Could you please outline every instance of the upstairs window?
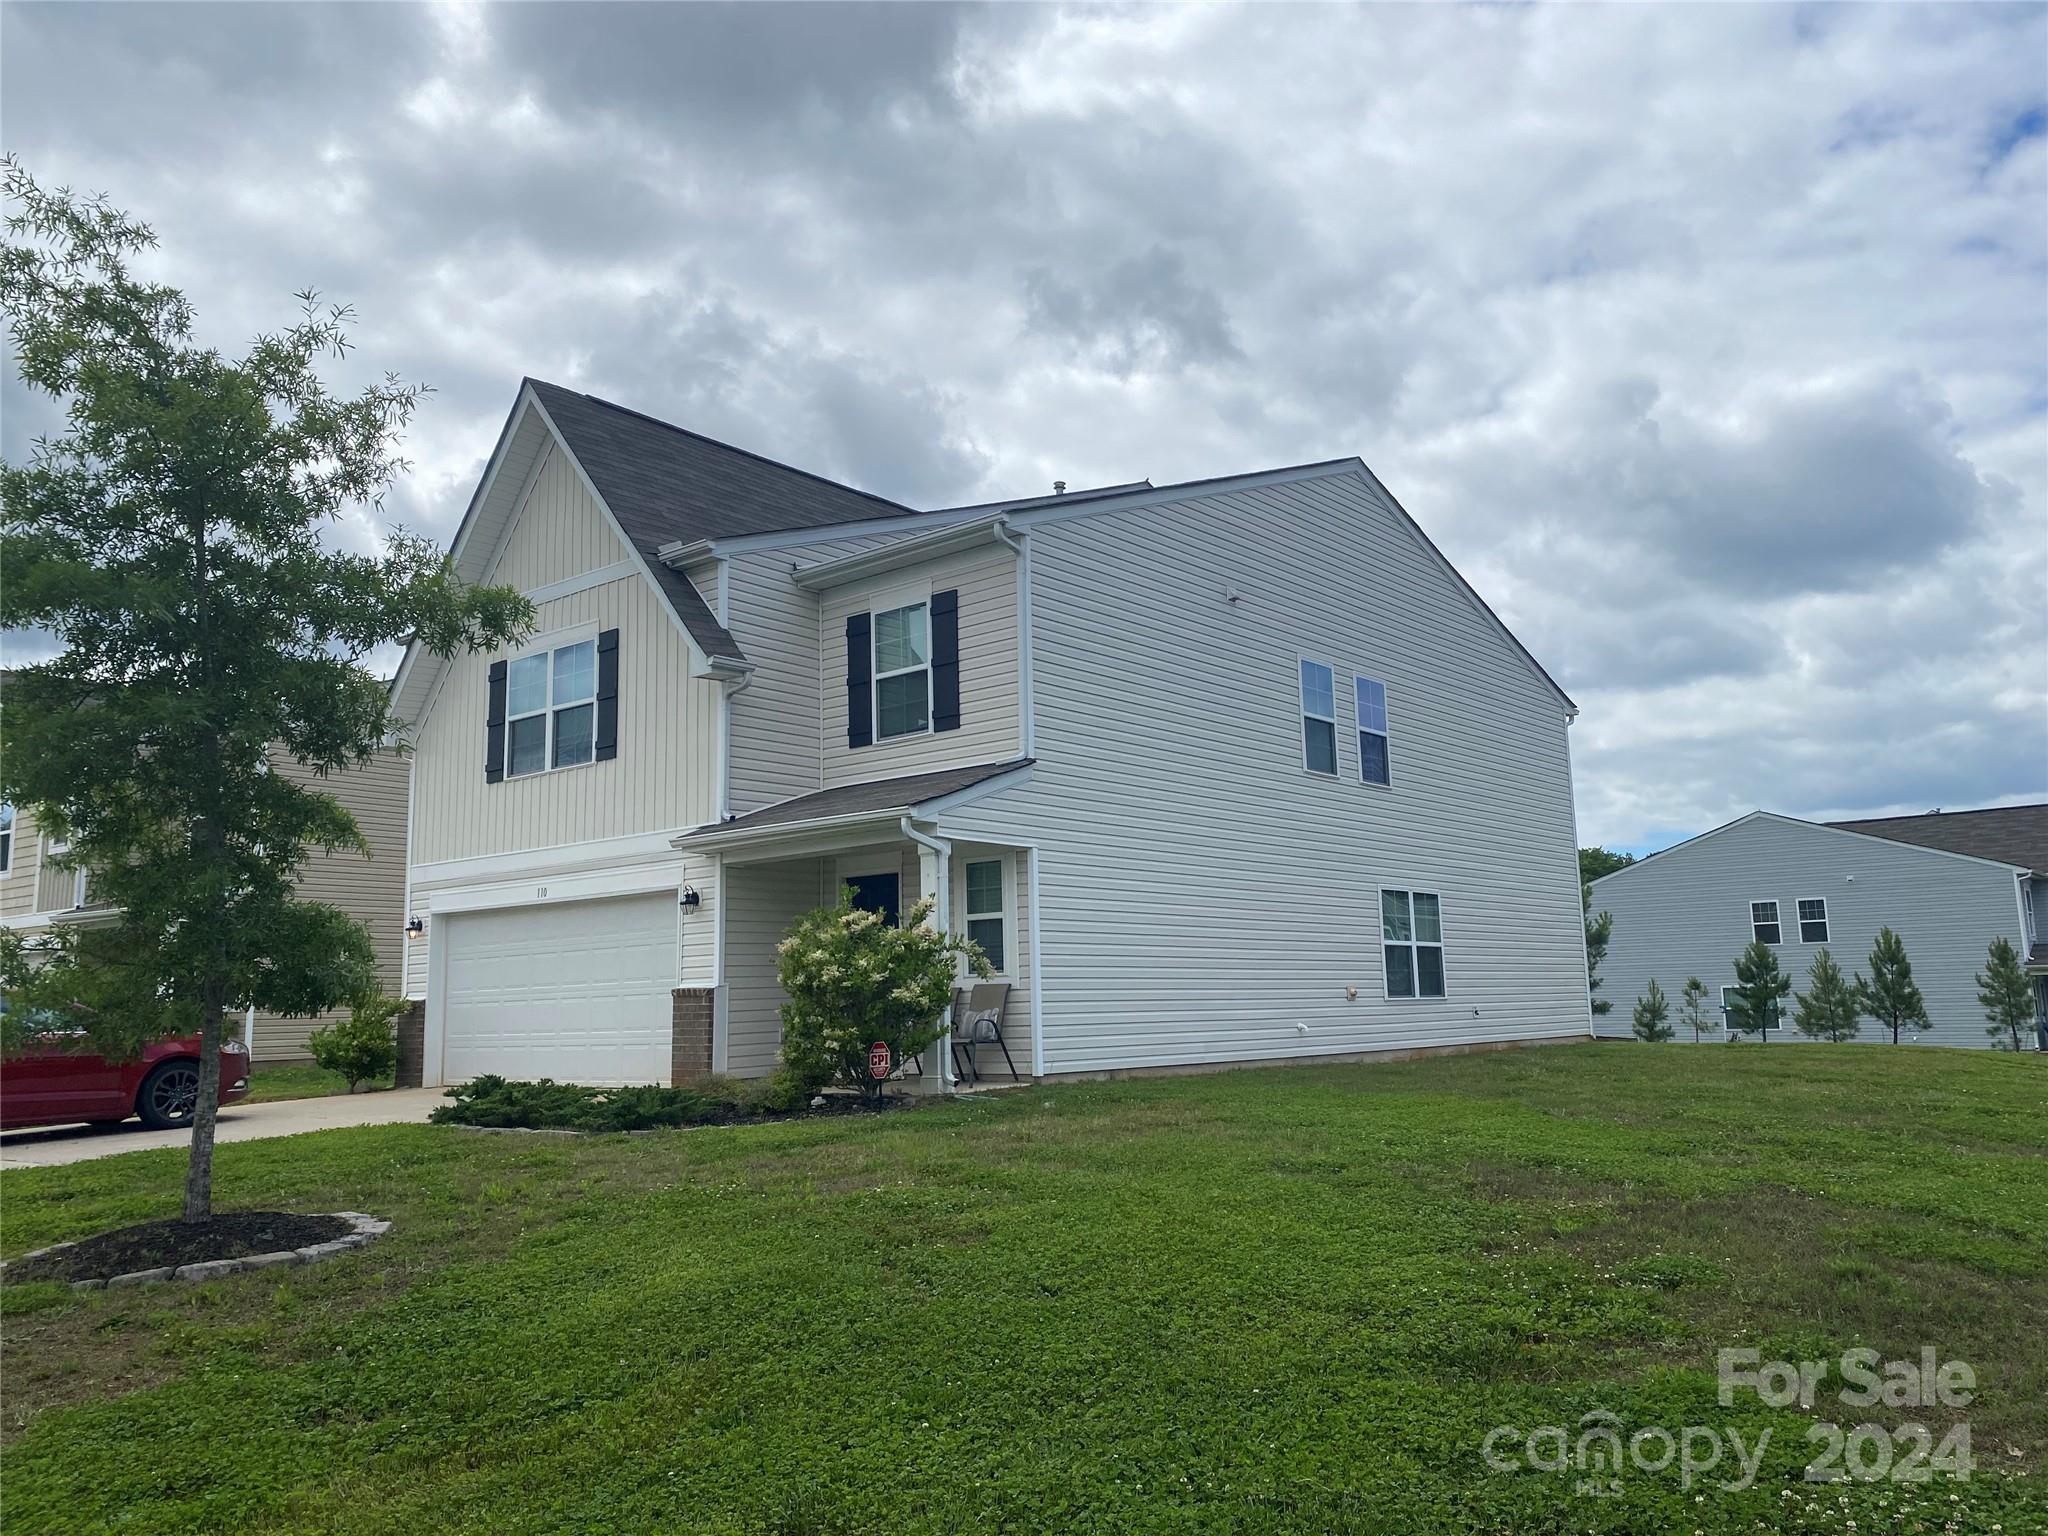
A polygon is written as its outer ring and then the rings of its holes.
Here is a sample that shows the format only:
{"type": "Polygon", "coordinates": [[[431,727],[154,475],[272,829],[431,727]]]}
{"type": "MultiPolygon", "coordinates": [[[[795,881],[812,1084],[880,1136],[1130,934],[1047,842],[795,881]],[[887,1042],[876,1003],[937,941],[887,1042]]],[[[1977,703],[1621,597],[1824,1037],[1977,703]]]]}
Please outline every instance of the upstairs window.
{"type": "Polygon", "coordinates": [[[883,739],[929,732],[932,716],[930,622],[928,604],[919,602],[873,614],[873,661],[876,737],[883,739]]]}
{"type": "Polygon", "coordinates": [[[1753,901],[1750,905],[1753,936],[1756,941],[1772,946],[1778,945],[1783,941],[1778,904],[1775,900],[1761,901],[1753,901]]]}
{"type": "Polygon", "coordinates": [[[11,804],[0,802],[0,872],[5,872],[11,869],[11,856],[13,843],[14,809],[11,804]]]}
{"type": "Polygon", "coordinates": [[[597,643],[594,638],[524,656],[511,662],[507,674],[507,777],[591,763],[594,752],[597,680],[597,643]]]}
{"type": "Polygon", "coordinates": [[[1440,900],[1436,893],[1384,890],[1381,894],[1386,995],[1390,998],[1442,998],[1445,994],[1445,975],[1440,900]]]}
{"type": "Polygon", "coordinates": [[[1355,682],[1361,780],[1365,783],[1390,786],[1390,762],[1386,691],[1383,682],[1357,675],[1355,682]]]}
{"type": "Polygon", "coordinates": [[[1798,899],[1797,906],[1800,940],[1804,944],[1825,944],[1829,942],[1827,905],[1824,898],[1798,899]]]}
{"type": "Polygon", "coordinates": [[[1007,967],[1003,861],[996,859],[967,862],[964,868],[966,937],[979,946],[996,974],[1006,973],[1007,967]]]}
{"type": "Polygon", "coordinates": [[[1304,763],[1309,772],[1335,777],[1337,771],[1336,734],[1336,714],[1334,698],[1334,672],[1331,666],[1304,658],[1300,663],[1300,697],[1302,720],[1304,763]]]}

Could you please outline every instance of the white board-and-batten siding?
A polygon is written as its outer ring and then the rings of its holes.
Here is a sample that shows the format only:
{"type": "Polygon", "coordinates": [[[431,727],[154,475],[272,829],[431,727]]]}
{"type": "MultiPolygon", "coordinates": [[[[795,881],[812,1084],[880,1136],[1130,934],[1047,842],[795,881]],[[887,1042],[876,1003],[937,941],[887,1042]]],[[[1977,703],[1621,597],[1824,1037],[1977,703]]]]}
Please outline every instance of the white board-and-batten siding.
{"type": "MultiPolygon", "coordinates": [[[[1888,925],[1902,937],[1933,1026],[1916,1037],[1924,1044],[1978,1047],[1990,1045],[1975,979],[1996,936],[2023,945],[2022,909],[2015,872],[2003,866],[1776,816],[1758,815],[1735,823],[1633,865],[1591,886],[1592,909],[1611,913],[1615,922],[1599,994],[1615,1006],[1598,1021],[1601,1035],[1629,1037],[1632,1006],[1655,977],[1676,1009],[1685,979],[1695,975],[1709,988],[1708,1018],[1720,1025],[1720,988],[1735,983],[1734,961],[1752,939],[1751,902],[1777,901],[1782,939],[1775,952],[1794,989],[1785,1004],[1785,1029],[1770,1039],[1806,1043],[1792,1024],[1797,995],[1807,989],[1812,961],[1823,945],[1801,941],[1796,908],[1800,898],[1827,901],[1828,949],[1845,973],[1865,972],[1878,931],[1888,925]]],[[[1889,1033],[1866,1018],[1859,1039],[1889,1041],[1889,1033]]]]}
{"type": "Polygon", "coordinates": [[[1585,1036],[1588,1032],[1565,703],[1362,476],[1349,472],[1038,524],[1031,529],[1036,758],[1030,783],[945,816],[947,835],[1029,839],[1039,845],[1045,1070],[1054,1073],[1585,1036]],[[1442,898],[1447,997],[1389,1000],[1382,977],[1380,888],[1434,891],[1442,898]],[[1302,655],[1334,667],[1339,751],[1335,778],[1309,774],[1303,760],[1297,673],[1302,655]],[[1361,672],[1387,686],[1393,787],[1360,783],[1352,677],[1361,672]]]}

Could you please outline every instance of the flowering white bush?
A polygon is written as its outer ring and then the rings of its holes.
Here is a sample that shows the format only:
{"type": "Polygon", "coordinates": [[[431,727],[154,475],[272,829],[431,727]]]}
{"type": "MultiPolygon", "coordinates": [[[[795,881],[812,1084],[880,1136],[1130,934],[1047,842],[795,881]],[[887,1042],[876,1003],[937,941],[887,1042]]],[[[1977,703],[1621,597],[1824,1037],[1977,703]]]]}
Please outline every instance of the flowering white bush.
{"type": "Polygon", "coordinates": [[[778,977],[790,1000],[781,1009],[784,1065],[797,1079],[813,1088],[837,1080],[879,1097],[880,1085],[868,1072],[869,1046],[878,1041],[889,1045],[892,1065],[929,1048],[937,1039],[954,982],[956,955],[965,955],[978,975],[990,972],[978,949],[927,926],[935,905],[928,897],[912,908],[903,927],[891,926],[881,914],[854,906],[851,887],[845,887],[836,906],[817,909],[798,919],[777,947],[778,977]]]}

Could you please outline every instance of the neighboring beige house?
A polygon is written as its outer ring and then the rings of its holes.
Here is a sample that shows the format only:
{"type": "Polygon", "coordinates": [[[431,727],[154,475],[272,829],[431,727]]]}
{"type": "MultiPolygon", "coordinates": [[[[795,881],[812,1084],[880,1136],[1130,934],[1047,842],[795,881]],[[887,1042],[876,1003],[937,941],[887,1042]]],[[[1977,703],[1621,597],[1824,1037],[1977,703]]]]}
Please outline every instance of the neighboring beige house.
{"type": "MultiPolygon", "coordinates": [[[[367,926],[376,946],[381,987],[395,994],[402,984],[408,765],[401,754],[387,752],[362,769],[331,775],[321,784],[353,814],[373,852],[369,859],[353,853],[314,854],[297,885],[300,897],[338,905],[367,926]]],[[[30,812],[0,804],[0,921],[13,928],[35,930],[60,922],[89,921],[111,910],[93,897],[87,872],[62,864],[63,845],[40,833],[30,812]]],[[[305,1059],[305,1036],[333,1016],[293,1018],[258,1013],[254,1022],[254,1059],[259,1062],[305,1059]]],[[[300,782],[319,782],[311,771],[286,759],[274,760],[274,771],[300,782]]]]}

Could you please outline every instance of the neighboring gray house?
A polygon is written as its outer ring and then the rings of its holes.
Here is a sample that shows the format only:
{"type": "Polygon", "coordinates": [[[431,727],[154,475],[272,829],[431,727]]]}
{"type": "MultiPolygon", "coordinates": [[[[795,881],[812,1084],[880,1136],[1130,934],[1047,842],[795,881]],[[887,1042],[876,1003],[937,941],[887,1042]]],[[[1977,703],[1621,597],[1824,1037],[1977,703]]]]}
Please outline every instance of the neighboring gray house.
{"type": "MultiPolygon", "coordinates": [[[[1755,937],[1773,945],[1797,993],[1804,990],[1813,956],[1825,945],[1848,974],[1864,969],[1878,931],[1888,925],[1902,936],[1934,1027],[1917,1037],[1925,1043],[1978,1047],[1991,1045],[1974,981],[1996,936],[2013,941],[2035,976],[2037,1008],[2048,1012],[2048,945],[2042,944],[2036,917],[2048,904],[2048,804],[1822,824],[1758,811],[1593,882],[1591,910],[1612,912],[1615,926],[1600,991],[1615,1007],[1598,1021],[1601,1035],[1628,1036],[1631,1007],[1654,976],[1674,1001],[1687,978],[1696,975],[1710,988],[1713,1016],[1718,1022],[1723,991],[1733,986],[1735,957],[1755,937]]],[[[1890,1038],[1866,1019],[1862,1039],[1890,1038]]],[[[1804,1040],[1792,1027],[1789,998],[1784,1039],[1804,1040]]]]}
{"type": "Polygon", "coordinates": [[[916,512],[558,386],[526,381],[451,551],[460,575],[519,586],[540,613],[532,640],[496,657],[407,656],[393,691],[414,743],[410,891],[408,1075],[433,1084],[490,1072],[614,1083],[769,1071],[780,1047],[775,945],[793,919],[849,883],[876,908],[901,913],[928,892],[944,925],[984,943],[1012,987],[1006,1033],[1021,1072],[1040,1076],[1587,1037],[1568,738],[1574,706],[1358,459],[1349,458],[1174,486],[1135,485],[916,512]]]}

